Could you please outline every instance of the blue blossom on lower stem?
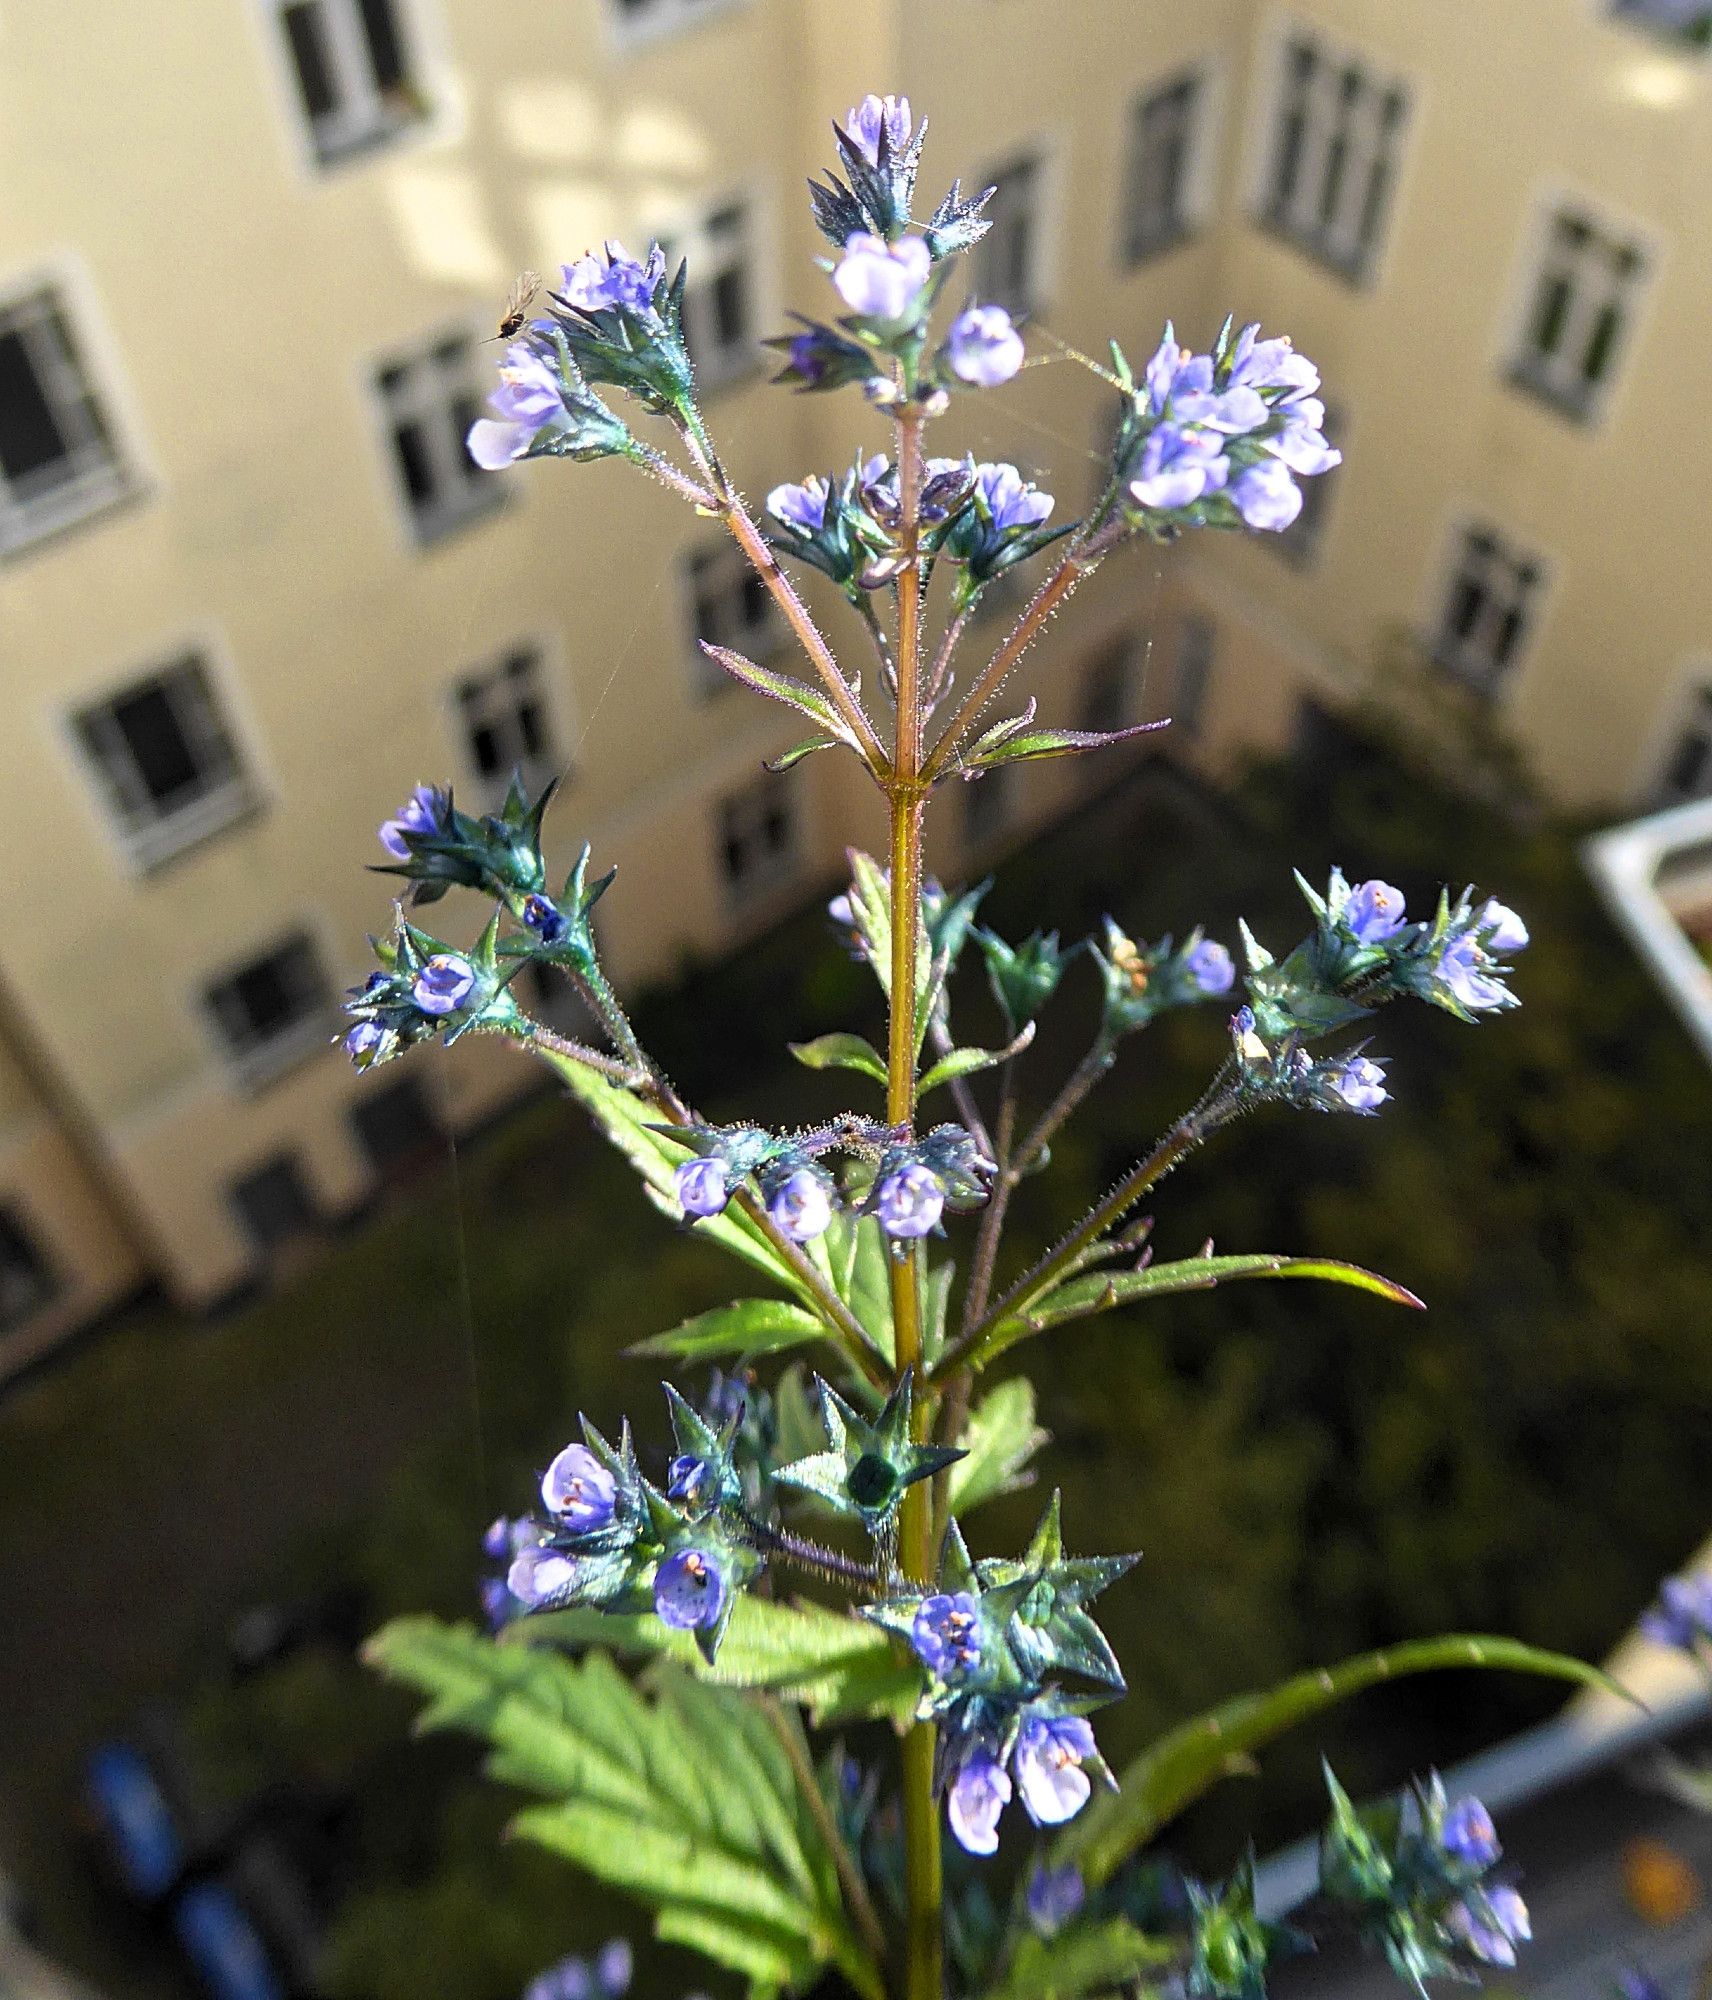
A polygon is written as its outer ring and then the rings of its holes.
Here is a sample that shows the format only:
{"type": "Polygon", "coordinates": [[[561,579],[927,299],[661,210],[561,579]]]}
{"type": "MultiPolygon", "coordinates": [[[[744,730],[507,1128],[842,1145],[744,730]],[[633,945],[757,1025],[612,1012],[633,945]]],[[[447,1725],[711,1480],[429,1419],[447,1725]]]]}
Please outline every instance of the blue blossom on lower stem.
{"type": "Polygon", "coordinates": [[[658,243],[652,244],[645,263],[630,257],[622,244],[612,240],[605,245],[605,258],[592,252],[563,268],[561,294],[570,305],[587,313],[609,308],[640,316],[651,314],[654,294],[665,269],[665,253],[658,243]]]}
{"type": "Polygon", "coordinates": [[[1185,954],[1183,965],[1184,975],[1196,989],[1205,994],[1216,995],[1229,991],[1235,980],[1235,965],[1228,950],[1214,940],[1202,939],[1185,954]]]}
{"type": "Polygon", "coordinates": [[[721,1213],[729,1203],[732,1192],[726,1163],[715,1157],[699,1157],[682,1162],[675,1170],[674,1185],[678,1201],[688,1217],[705,1218],[721,1213]]]}
{"type": "Polygon", "coordinates": [[[915,1615],[910,1636],[915,1651],[934,1676],[948,1681],[973,1669],[980,1661],[982,1646],[979,1612],[974,1596],[966,1592],[934,1594],[923,1601],[915,1615]]]}
{"type": "Polygon", "coordinates": [[[1357,1055],[1322,1069],[1318,1080],[1350,1111],[1363,1114],[1373,1114],[1390,1096],[1385,1084],[1385,1073],[1380,1061],[1357,1055]]]}
{"type": "Polygon", "coordinates": [[[997,1851],[999,1819],[1013,1794],[1011,1781],[992,1748],[978,1739],[969,1747],[951,1782],[948,1797],[948,1815],[953,1833],[966,1852],[988,1856],[997,1851]]]}
{"type": "Polygon", "coordinates": [[[462,1005],[476,985],[476,973],[469,961],[457,953],[438,953],[429,958],[415,978],[411,989],[414,1003],[422,1013],[437,1016],[453,1013],[462,1005]]]}
{"type": "Polygon", "coordinates": [[[566,1529],[575,1534],[594,1533],[612,1523],[617,1497],[617,1484],[609,1468],[585,1445],[570,1444],[555,1457],[543,1477],[540,1488],[544,1506],[566,1529]]]}
{"type": "Polygon", "coordinates": [[[824,527],[830,491],[827,480],[819,475],[813,475],[799,483],[784,483],[769,491],[766,502],[767,510],[779,523],[811,536],[824,527]]]}
{"type": "Polygon", "coordinates": [[[1342,922],[1359,943],[1372,945],[1386,942],[1403,928],[1406,920],[1404,896],[1401,891],[1381,880],[1371,879],[1351,887],[1342,912],[1342,922]]]}
{"type": "Polygon", "coordinates": [[[999,305],[969,307],[952,322],[945,341],[945,357],[954,375],[971,386],[994,388],[1013,378],[1023,366],[1025,354],[1023,341],[1008,311],[999,305]]]}
{"type": "Polygon", "coordinates": [[[394,817],[384,822],[378,830],[378,837],[383,847],[397,859],[407,861],[411,857],[406,835],[429,836],[438,829],[447,801],[445,793],[437,788],[419,784],[394,817]]]}
{"type": "Polygon", "coordinates": [[[1640,1631],[1656,1643],[1692,1654],[1700,1644],[1712,1639],[1712,1572],[1697,1572],[1663,1581],[1656,1602],[1640,1619],[1640,1631]]]}
{"type": "Polygon", "coordinates": [[[1025,1895],[1025,1906],[1029,1921],[1039,1934],[1051,1936],[1074,1918],[1083,1907],[1086,1896],[1085,1884],[1079,1869],[1072,1863],[1054,1869],[1038,1861],[1028,1879],[1025,1895]]]}
{"type": "Polygon", "coordinates": [[[932,256],[926,241],[920,236],[905,236],[893,244],[866,232],[856,232],[846,242],[843,256],[833,273],[834,286],[851,311],[865,318],[891,322],[905,320],[919,299],[931,274],[932,256]]]}
{"type": "Polygon", "coordinates": [[[603,1946],[592,1962],[576,1956],[566,1958],[537,1976],[524,1991],[523,2000],[622,2000],[633,1978],[633,1956],[628,1940],[616,1937],[603,1946]]]}
{"type": "Polygon", "coordinates": [[[1052,497],[1025,480],[1014,465],[1003,462],[983,462],[977,466],[974,488],[976,502],[995,530],[1002,534],[1038,526],[1051,515],[1055,503],[1052,497]]]}
{"type": "Polygon", "coordinates": [[[1230,497],[1244,523],[1251,528],[1271,532],[1281,532],[1292,524],[1301,512],[1303,496],[1288,466],[1279,458],[1267,458],[1241,472],[1230,484],[1230,497]]]}
{"type": "Polygon", "coordinates": [[[937,1176],[919,1162],[911,1162],[884,1176],[876,1185],[872,1208],[887,1236],[900,1239],[924,1238],[937,1227],[945,1206],[945,1189],[937,1176]]]}
{"type": "Polygon", "coordinates": [[[811,1168],[801,1167],[791,1170],[767,1192],[767,1212],[780,1231],[794,1242],[804,1242],[823,1234],[831,1222],[833,1209],[830,1185],[825,1175],[811,1168]]]}
{"type": "Polygon", "coordinates": [[[1500,1858],[1501,1848],[1494,1823],[1485,1805],[1472,1795],[1458,1800],[1445,1815],[1440,1832],[1440,1843],[1445,1852],[1454,1859],[1474,1869],[1485,1870],[1500,1858]]]}
{"type": "Polygon", "coordinates": [[[1259,323],[1250,323],[1239,332],[1231,349],[1229,382],[1256,389],[1279,388],[1294,394],[1311,394],[1320,387],[1320,374],[1310,359],[1296,352],[1288,336],[1261,341],[1259,323]]]}
{"type": "Polygon", "coordinates": [[[862,158],[871,166],[877,166],[882,130],[893,155],[901,153],[909,143],[912,131],[911,105],[907,96],[889,94],[882,96],[871,93],[849,111],[844,131],[862,158]]]}
{"type": "Polygon", "coordinates": [[[1028,1716],[1018,1733],[1013,1762],[1023,1804],[1036,1824],[1057,1825],[1075,1816],[1091,1796],[1091,1782],[1082,1764],[1097,1754],[1092,1728],[1082,1716],[1028,1716]]]}
{"type": "Polygon", "coordinates": [[[1480,1961],[1509,1969],[1517,1963],[1516,1943],[1531,1939],[1531,1924],[1526,1905],[1516,1889],[1503,1885],[1479,1893],[1453,1906],[1444,1921],[1451,1935],[1480,1961]]]}
{"type": "Polygon", "coordinates": [[[697,1548],[684,1549],[664,1559],[657,1567],[653,1589],[655,1610],[662,1622],[676,1630],[691,1630],[717,1625],[729,1594],[729,1582],[718,1557],[713,1552],[697,1548]]]}

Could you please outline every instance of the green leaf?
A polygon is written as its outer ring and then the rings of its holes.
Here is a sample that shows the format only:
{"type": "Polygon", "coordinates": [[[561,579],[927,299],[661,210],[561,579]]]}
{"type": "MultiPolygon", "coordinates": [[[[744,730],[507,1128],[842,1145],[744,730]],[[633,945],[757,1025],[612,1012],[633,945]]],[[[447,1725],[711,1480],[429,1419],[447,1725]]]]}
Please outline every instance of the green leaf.
{"type": "Polygon", "coordinates": [[[1033,1039],[1034,1024],[1030,1021],[1010,1044],[998,1050],[987,1050],[971,1047],[955,1048],[940,1058],[920,1079],[917,1087],[919,1095],[962,1077],[994,1067],[1022,1052],[1033,1039]]]}
{"type": "Polygon", "coordinates": [[[846,743],[850,741],[849,731],[830,699],[811,685],[760,666],[730,649],[702,642],[701,649],[725,671],[744,685],[798,710],[836,741],[846,743]]]}
{"type": "Polygon", "coordinates": [[[1562,1679],[1634,1699],[1606,1673],[1569,1656],[1542,1651],[1502,1637],[1452,1635],[1354,1656],[1331,1668],[1306,1671],[1266,1691],[1239,1696],[1168,1732],[1123,1771],[1118,1792],[1100,1794],[1053,1846],[1053,1865],[1074,1861],[1092,1885],[1105,1881],[1122,1861],[1224,1777],[1248,1770],[1251,1754],[1299,1723],[1374,1685],[1413,1673],[1462,1668],[1503,1669],[1562,1679]]]}
{"type": "Polygon", "coordinates": [[[814,737],[798,743],[773,757],[763,760],[764,768],[776,775],[785,773],[814,753],[822,750],[848,746],[845,740],[826,737],[814,737]]]}
{"type": "Polygon", "coordinates": [[[758,1709],[732,1690],[702,1683],[662,1662],[647,1698],[597,1652],[579,1664],[545,1648],[495,1642],[467,1627],[409,1618],[387,1626],[365,1649],[371,1665],[429,1697],[420,1726],[459,1729],[487,1741],[492,1775],[542,1796],[513,1822],[515,1831],[574,1861],[602,1882],[653,1909],[659,1934],[690,1945],[750,1980],[752,1993],[809,1987],[833,1966],[870,2000],[883,2000],[882,1977],[844,1915],[834,1860],[784,1747],[758,1709]]]}
{"type": "Polygon", "coordinates": [[[1169,1962],[1177,1955],[1172,1943],[1147,1936],[1124,1918],[1113,1918],[1075,1927],[1047,1940],[1030,1933],[1019,1941],[1003,1983],[992,1994],[989,2000],[1078,2000],[1078,1996],[1108,1992],[1131,1983],[1137,1976],[1169,1962]]]}
{"type": "Polygon", "coordinates": [[[833,1032],[806,1043],[789,1044],[791,1054],[806,1067],[821,1070],[835,1067],[854,1070],[885,1084],[888,1078],[886,1062],[867,1040],[853,1033],[833,1032]]]}
{"type": "Polygon", "coordinates": [[[650,1337],[626,1350],[633,1356],[668,1356],[694,1362],[729,1354],[756,1355],[784,1350],[826,1337],[825,1324],[815,1315],[788,1301],[752,1297],[696,1315],[669,1331],[650,1337]]]}
{"type": "Polygon", "coordinates": [[[1253,1278],[1308,1278],[1355,1287],[1397,1303],[1424,1310],[1423,1302],[1401,1285],[1357,1266],[1333,1260],[1254,1254],[1198,1257],[1133,1269],[1090,1273],[1070,1280],[1024,1311],[996,1323],[969,1357],[976,1366],[985,1366],[1019,1342],[1053,1326],[1149,1298],[1212,1288],[1224,1282],[1253,1278]]]}
{"type": "Polygon", "coordinates": [[[1024,730],[976,745],[965,761],[967,768],[986,769],[1022,762],[1091,752],[1168,726],[1168,719],[1107,732],[1051,728],[1024,730]]]}
{"type": "Polygon", "coordinates": [[[962,1440],[968,1455],[951,1469],[950,1500],[953,1514],[961,1514],[991,1498],[1028,1483],[1027,1461],[1049,1441],[1049,1434],[1036,1423],[1035,1393],[1031,1382],[1019,1377],[995,1386],[975,1407],[962,1440]]]}
{"type": "Polygon", "coordinates": [[[668,1628],[652,1613],[622,1617],[587,1608],[538,1614],[508,1626],[504,1643],[604,1648],[620,1655],[669,1658],[716,1685],[765,1689],[805,1707],[817,1726],[866,1714],[907,1719],[920,1688],[920,1671],[873,1625],[809,1602],[785,1603],[744,1595],[735,1602],[715,1664],[703,1661],[691,1635],[668,1628]]]}

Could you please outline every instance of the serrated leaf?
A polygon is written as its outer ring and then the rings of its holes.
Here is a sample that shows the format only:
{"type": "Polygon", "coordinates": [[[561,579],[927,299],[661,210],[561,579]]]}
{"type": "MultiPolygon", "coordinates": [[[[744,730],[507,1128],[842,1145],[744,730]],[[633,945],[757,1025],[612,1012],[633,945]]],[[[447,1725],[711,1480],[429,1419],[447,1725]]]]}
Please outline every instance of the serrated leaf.
{"type": "Polygon", "coordinates": [[[1035,1024],[1029,1021],[1011,1043],[999,1050],[987,1050],[971,1047],[954,1048],[937,1060],[921,1078],[917,1086],[918,1096],[959,1078],[992,1068],[1020,1053],[1032,1042],[1035,1024]]]}
{"type": "Polygon", "coordinates": [[[810,1042],[789,1044],[790,1053],[806,1067],[817,1070],[836,1068],[854,1070],[884,1084],[888,1081],[887,1063],[865,1038],[852,1033],[835,1032],[821,1036],[810,1042]]]}
{"type": "Polygon", "coordinates": [[[1046,1328],[1154,1297],[1213,1288],[1222,1283],[1255,1278],[1310,1278],[1349,1286],[1422,1311],[1423,1302],[1401,1285],[1357,1266],[1333,1260],[1252,1254],[1192,1258],[1150,1265],[1143,1269],[1088,1273],[1072,1279],[1020,1313],[996,1323],[971,1354],[974,1365],[985,1366],[1019,1342],[1046,1328]]]}
{"type": "Polygon", "coordinates": [[[1107,1992],[1130,1985],[1140,1974],[1173,1961],[1178,1952],[1171,1942],[1150,1937],[1122,1917],[1076,1925],[1046,1940],[1030,1933],[1019,1941],[1003,1983],[993,1991],[989,2000],[1079,2000],[1079,1996],[1107,1992]]]}
{"type": "Polygon", "coordinates": [[[962,1441],[968,1454],[951,1469],[950,1502],[953,1514],[962,1514],[985,1501],[1027,1483],[1029,1459],[1048,1442],[1051,1435],[1037,1424],[1034,1385],[1020,1377],[995,1386],[974,1408],[962,1441]]]}
{"type": "Polygon", "coordinates": [[[1092,1886],[1105,1881],[1122,1861],[1224,1777],[1247,1769],[1252,1753],[1305,1720],[1374,1685],[1414,1673],[1466,1668],[1511,1670],[1570,1681],[1633,1699],[1609,1674],[1569,1656],[1547,1652],[1501,1637],[1452,1635],[1354,1656],[1331,1668],[1307,1671],[1262,1692],[1241,1695],[1168,1732],[1123,1771],[1118,1792],[1100,1794],[1053,1845],[1053,1866],[1074,1861],[1092,1886]]]}
{"type": "Polygon", "coordinates": [[[816,1315],[787,1300],[749,1298],[696,1315],[672,1329],[633,1345],[626,1351],[633,1356],[668,1356],[695,1362],[726,1355],[756,1355],[781,1351],[826,1337],[826,1326],[816,1315]]]}
{"type": "Polygon", "coordinates": [[[882,1978],[843,1914],[833,1857],[780,1745],[765,1738],[766,1721],[738,1693],[690,1678],[663,1662],[652,1699],[639,1692],[598,1652],[579,1664],[543,1647],[497,1643],[471,1629],[411,1618],[389,1625],[369,1643],[365,1657],[385,1674],[429,1696],[423,1727],[461,1729],[488,1742],[493,1775],[544,1797],[518,1814],[513,1830],[578,1863],[597,1879],[642,1901],[669,1935],[751,1979],[752,1987],[806,1987],[834,1966],[871,2000],[882,2000],[882,1978]]]}

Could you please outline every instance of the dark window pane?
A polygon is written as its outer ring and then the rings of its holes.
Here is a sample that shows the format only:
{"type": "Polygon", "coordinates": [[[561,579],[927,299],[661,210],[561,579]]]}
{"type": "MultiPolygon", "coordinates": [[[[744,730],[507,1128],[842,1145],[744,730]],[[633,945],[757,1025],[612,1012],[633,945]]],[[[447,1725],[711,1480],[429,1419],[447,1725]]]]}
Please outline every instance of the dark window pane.
{"type": "Polygon", "coordinates": [[[258,1250],[266,1253],[282,1247],[296,1237],[314,1230],[318,1220],[314,1199],[298,1163],[289,1156],[283,1156],[232,1184],[231,1199],[258,1250]]]}
{"type": "Polygon", "coordinates": [[[1582,362],[1582,372],[1588,384],[1593,385],[1603,380],[1610,365],[1621,323],[1621,308],[1613,301],[1601,310],[1591,331],[1582,362]]]}
{"type": "Polygon", "coordinates": [[[0,1328],[15,1324],[47,1301],[56,1289],[53,1275],[41,1251],[10,1210],[0,1210],[0,1328]]]}
{"type": "Polygon", "coordinates": [[[1484,588],[1476,579],[1465,577],[1455,583],[1446,616],[1446,633],[1454,641],[1465,641],[1472,635],[1487,599],[1484,588]]]}
{"type": "Polygon", "coordinates": [[[204,771],[163,683],[156,683],[119,699],[112,705],[111,714],[123,736],[127,750],[152,801],[167,807],[177,795],[197,787],[203,781],[204,771]]]}
{"type": "Polygon", "coordinates": [[[10,331],[0,335],[0,469],[8,479],[21,479],[66,457],[68,446],[20,332],[10,331]]]}
{"type": "Polygon", "coordinates": [[[497,734],[491,725],[479,724],[471,728],[470,737],[472,758],[480,775],[485,778],[496,777],[502,769],[503,758],[497,734]]]}
{"type": "Polygon", "coordinates": [[[546,747],[546,734],[540,706],[532,700],[526,700],[519,705],[517,712],[518,729],[523,751],[526,757],[533,759],[543,754],[546,747]]]}
{"type": "Polygon", "coordinates": [[[293,994],[282,958],[275,957],[260,962],[234,977],[229,988],[235,1012],[245,1023],[249,1032],[258,1039],[265,1039],[290,1024],[295,1012],[293,994]]]}
{"type": "Polygon", "coordinates": [[[748,321],[746,274],[740,266],[727,269],[717,276],[712,286],[714,328],[715,338],[720,347],[728,349],[741,343],[746,334],[748,321]]]}
{"type": "Polygon", "coordinates": [[[325,42],[320,0],[300,0],[300,4],[289,5],[283,11],[282,17],[306,113],[312,123],[324,118],[337,109],[337,95],[325,42]]]}
{"type": "Polygon", "coordinates": [[[1562,335],[1571,300],[1571,284],[1565,275],[1553,274],[1546,279],[1537,308],[1533,345],[1542,356],[1549,356],[1555,352],[1562,335]]]}
{"type": "Polygon", "coordinates": [[[397,90],[407,81],[408,72],[403,45],[391,0],[359,0],[361,17],[377,89],[383,94],[397,90]]]}
{"type": "Polygon", "coordinates": [[[412,419],[399,424],[394,431],[395,446],[408,495],[413,506],[424,507],[435,498],[436,484],[432,460],[422,426],[412,419]]]}
{"type": "Polygon", "coordinates": [[[1681,740],[1672,758],[1666,780],[1668,793],[1688,799],[1712,788],[1712,737],[1692,729],[1681,740]]]}

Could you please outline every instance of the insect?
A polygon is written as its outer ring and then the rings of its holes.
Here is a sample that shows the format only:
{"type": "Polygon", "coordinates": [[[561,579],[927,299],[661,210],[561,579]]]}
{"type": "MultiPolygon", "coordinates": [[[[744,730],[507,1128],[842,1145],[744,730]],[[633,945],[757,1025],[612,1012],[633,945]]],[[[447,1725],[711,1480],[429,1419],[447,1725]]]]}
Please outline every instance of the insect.
{"type": "Polygon", "coordinates": [[[540,276],[532,270],[525,270],[515,280],[508,294],[503,313],[494,339],[501,341],[510,340],[521,331],[526,321],[530,307],[540,287],[540,276]]]}

